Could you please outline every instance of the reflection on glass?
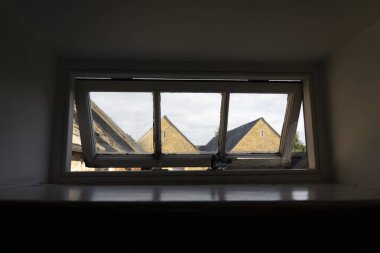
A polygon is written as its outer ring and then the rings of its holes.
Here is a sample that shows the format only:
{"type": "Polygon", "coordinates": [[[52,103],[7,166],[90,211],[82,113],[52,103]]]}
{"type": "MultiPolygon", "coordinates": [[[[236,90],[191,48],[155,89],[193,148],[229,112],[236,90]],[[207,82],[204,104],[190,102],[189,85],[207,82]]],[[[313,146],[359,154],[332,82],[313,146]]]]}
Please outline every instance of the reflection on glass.
{"type": "Polygon", "coordinates": [[[226,152],[235,153],[277,153],[279,149],[282,129],[284,121],[287,103],[288,94],[242,94],[234,93],[230,95],[228,123],[226,143],[226,152]]]}
{"type": "Polygon", "coordinates": [[[295,136],[293,148],[293,152],[305,152],[306,150],[306,140],[305,133],[304,118],[303,103],[302,103],[300,111],[299,118],[297,126],[296,134],[295,136]]]}
{"type": "Polygon", "coordinates": [[[64,196],[65,200],[70,201],[78,201],[82,200],[82,190],[78,188],[70,188],[64,191],[64,196]]]}
{"type": "Polygon", "coordinates": [[[77,113],[75,103],[74,104],[73,117],[72,140],[72,148],[71,157],[70,172],[108,172],[112,171],[113,172],[136,171],[141,171],[141,168],[116,168],[112,167],[106,168],[99,168],[87,167],[85,164],[83,156],[81,143],[80,132],[77,113]]]}
{"type": "Polygon", "coordinates": [[[71,158],[70,171],[73,172],[92,172],[96,170],[95,168],[86,167],[85,163],[84,162],[81,143],[80,132],[76,107],[75,103],[74,102],[73,115],[72,136],[71,158]]]}
{"type": "Polygon", "coordinates": [[[260,190],[249,191],[237,189],[233,189],[235,190],[230,190],[225,193],[225,200],[228,201],[278,201],[282,199],[280,192],[276,189],[260,190]]]}
{"type": "Polygon", "coordinates": [[[98,186],[92,189],[89,193],[87,198],[91,201],[112,202],[118,201],[131,202],[138,202],[155,201],[159,200],[156,196],[155,189],[149,188],[137,188],[129,186],[130,187],[123,187],[111,188],[102,186],[98,186]]]}
{"type": "MultiPolygon", "coordinates": [[[[135,141],[143,136],[144,133],[153,127],[153,97],[152,93],[144,92],[90,92],[93,125],[96,143],[96,149],[98,153],[121,153],[148,154],[153,152],[153,149],[148,148],[146,149],[135,141]]],[[[153,144],[153,138],[152,136],[146,140],[153,144]]]]}
{"type": "Polygon", "coordinates": [[[189,153],[193,154],[200,153],[217,153],[217,137],[220,120],[221,95],[217,93],[161,93],[161,113],[162,117],[161,124],[161,130],[162,152],[167,154],[180,153],[189,153]]]}
{"type": "Polygon", "coordinates": [[[302,103],[300,110],[299,118],[296,132],[293,145],[291,161],[289,168],[296,169],[309,168],[308,157],[306,153],[307,150],[305,133],[304,118],[304,114],[303,105],[302,103]]]}
{"type": "Polygon", "coordinates": [[[75,103],[74,106],[73,115],[72,138],[71,157],[70,172],[108,172],[112,171],[116,172],[131,171],[141,171],[141,168],[115,168],[111,167],[107,168],[99,168],[87,167],[85,164],[83,155],[80,135],[80,131],[78,121],[77,113],[75,103]]]}
{"type": "Polygon", "coordinates": [[[300,201],[305,200],[309,200],[309,191],[306,189],[296,189],[298,190],[293,190],[292,193],[292,200],[296,200],[300,201]]]}
{"type": "Polygon", "coordinates": [[[203,187],[199,186],[195,187],[191,187],[182,188],[184,187],[179,188],[176,186],[171,186],[167,187],[162,187],[160,193],[159,191],[159,196],[161,201],[172,201],[181,202],[194,201],[198,202],[203,201],[213,201],[210,190],[208,187],[203,187]]]}

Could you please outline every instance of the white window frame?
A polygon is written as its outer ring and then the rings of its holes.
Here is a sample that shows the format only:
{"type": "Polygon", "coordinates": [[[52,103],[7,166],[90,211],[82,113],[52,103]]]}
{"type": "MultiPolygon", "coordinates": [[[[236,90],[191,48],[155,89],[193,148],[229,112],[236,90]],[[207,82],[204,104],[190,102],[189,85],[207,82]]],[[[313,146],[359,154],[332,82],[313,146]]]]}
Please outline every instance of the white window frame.
{"type": "Polygon", "coordinates": [[[75,96],[81,135],[82,148],[85,162],[87,167],[148,167],[159,170],[163,167],[211,167],[215,169],[252,169],[290,165],[292,150],[303,95],[303,86],[302,81],[250,81],[241,81],[219,80],[214,81],[200,80],[166,80],[102,79],[76,79],[75,96]],[[154,114],[153,134],[154,154],[97,154],[96,149],[96,143],[92,120],[90,92],[148,92],[153,94],[154,114]],[[222,93],[220,125],[218,137],[218,151],[216,155],[212,154],[165,154],[161,153],[160,102],[160,96],[161,92],[222,93]],[[236,154],[226,153],[225,149],[228,118],[229,97],[231,93],[245,93],[288,94],[288,100],[278,154],[236,154]]]}
{"type": "MultiPolygon", "coordinates": [[[[215,183],[269,182],[318,182],[326,180],[326,172],[320,169],[318,161],[318,151],[316,139],[317,133],[315,126],[316,122],[313,93],[313,74],[309,72],[290,73],[276,72],[255,73],[227,72],[198,72],[138,71],[116,71],[109,68],[105,71],[99,70],[88,71],[99,62],[83,62],[62,61],[58,74],[58,81],[62,84],[62,89],[58,90],[58,103],[64,103],[56,106],[63,117],[61,123],[55,124],[56,134],[54,134],[52,161],[52,166],[49,183],[98,183],[165,184],[190,183],[194,184],[215,183]],[[258,83],[263,80],[277,80],[279,85],[282,80],[289,80],[282,83],[286,83],[290,80],[301,80],[303,84],[303,102],[308,163],[309,168],[289,169],[270,169],[263,166],[250,169],[244,165],[230,170],[184,171],[146,171],[140,172],[136,171],[124,172],[70,172],[71,156],[72,126],[74,99],[76,87],[76,83],[80,80],[99,80],[108,81],[112,79],[134,79],[132,78],[177,79],[189,81],[193,79],[208,81],[223,79],[241,85],[246,82],[239,82],[247,79],[258,83]]],[[[248,159],[239,159],[242,165],[248,159]]]]}

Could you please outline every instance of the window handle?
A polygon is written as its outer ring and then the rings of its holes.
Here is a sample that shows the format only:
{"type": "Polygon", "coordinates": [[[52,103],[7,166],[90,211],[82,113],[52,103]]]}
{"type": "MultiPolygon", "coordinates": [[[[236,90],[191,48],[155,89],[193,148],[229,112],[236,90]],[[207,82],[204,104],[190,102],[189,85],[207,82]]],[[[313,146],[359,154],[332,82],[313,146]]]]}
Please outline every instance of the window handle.
{"type": "Polygon", "coordinates": [[[218,170],[226,168],[232,161],[231,159],[222,158],[218,155],[214,155],[212,156],[211,165],[211,169],[214,170],[218,170]]]}

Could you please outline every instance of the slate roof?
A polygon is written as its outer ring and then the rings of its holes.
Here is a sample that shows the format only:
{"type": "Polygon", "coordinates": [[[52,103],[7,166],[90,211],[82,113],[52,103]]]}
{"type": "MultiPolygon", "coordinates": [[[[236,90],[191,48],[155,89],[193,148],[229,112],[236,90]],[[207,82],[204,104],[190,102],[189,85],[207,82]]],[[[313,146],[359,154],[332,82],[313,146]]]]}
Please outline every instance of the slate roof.
{"type": "MultiPolygon", "coordinates": [[[[226,145],[226,150],[229,151],[233,149],[236,145],[249,131],[258,121],[259,119],[256,120],[251,122],[250,122],[227,132],[226,139],[227,140],[226,145]]],[[[214,151],[218,149],[218,136],[215,136],[209,143],[202,147],[201,148],[202,151],[214,151]]]]}
{"type": "MultiPolygon", "coordinates": [[[[196,146],[183,134],[169,118],[165,115],[161,118],[161,125],[163,121],[166,121],[174,130],[178,132],[181,137],[192,146],[195,150],[199,151],[199,147],[196,146]]],[[[153,128],[151,128],[144,134],[143,134],[137,142],[137,144],[138,144],[142,147],[141,141],[149,134],[153,131],[153,128]]]]}
{"type": "MultiPolygon", "coordinates": [[[[98,148],[100,148],[102,152],[116,152],[120,153],[135,152],[141,152],[141,149],[130,136],[123,131],[109,116],[94,103],[92,101],[92,106],[91,106],[94,123],[95,136],[98,148]]],[[[73,142],[72,140],[73,151],[81,152],[81,148],[79,128],[76,109],[74,109],[73,122],[73,142]]]]}
{"type": "MultiPolygon", "coordinates": [[[[226,149],[227,151],[231,151],[244,137],[256,124],[260,119],[262,119],[278,136],[278,133],[266,122],[264,118],[259,118],[229,131],[227,131],[226,136],[226,149]]],[[[214,151],[218,149],[218,136],[215,136],[209,143],[204,146],[200,147],[201,152],[202,151],[214,151]]]]}

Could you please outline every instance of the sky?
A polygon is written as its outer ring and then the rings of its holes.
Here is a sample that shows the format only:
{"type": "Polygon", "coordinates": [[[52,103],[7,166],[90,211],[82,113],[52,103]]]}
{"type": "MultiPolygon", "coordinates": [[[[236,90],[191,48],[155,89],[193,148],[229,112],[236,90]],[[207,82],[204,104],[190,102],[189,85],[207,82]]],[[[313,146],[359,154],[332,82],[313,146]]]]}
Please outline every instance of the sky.
{"type": "MultiPolygon", "coordinates": [[[[205,145],[214,137],[218,130],[220,118],[221,94],[215,93],[161,93],[161,116],[166,115],[173,124],[195,145],[205,145]]],[[[152,93],[144,92],[91,92],[90,97],[102,110],[112,118],[115,123],[137,142],[153,125],[153,98],[152,93]]],[[[282,129],[286,107],[287,99],[287,94],[239,94],[235,93],[230,95],[228,130],[230,130],[262,117],[280,134],[282,129]]],[[[297,131],[299,132],[300,140],[305,144],[304,125],[303,114],[300,115],[297,131]]]]}

